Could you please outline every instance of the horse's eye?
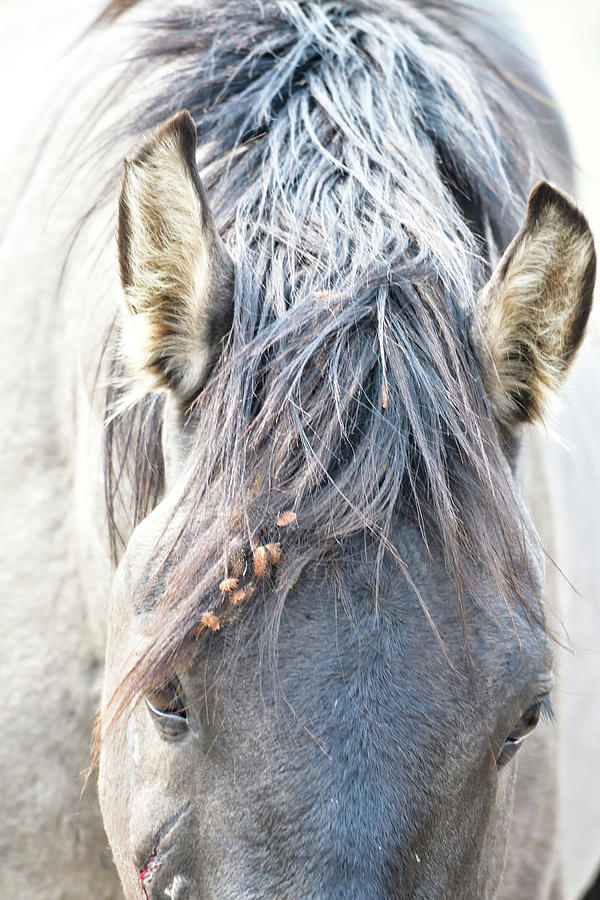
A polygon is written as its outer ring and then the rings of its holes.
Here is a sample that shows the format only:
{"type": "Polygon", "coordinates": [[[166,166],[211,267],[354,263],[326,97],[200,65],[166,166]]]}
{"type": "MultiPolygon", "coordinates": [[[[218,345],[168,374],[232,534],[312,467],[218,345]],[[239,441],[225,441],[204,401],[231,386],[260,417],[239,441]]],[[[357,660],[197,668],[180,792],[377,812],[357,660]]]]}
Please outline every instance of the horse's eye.
{"type": "Polygon", "coordinates": [[[547,709],[548,715],[552,716],[548,697],[543,697],[536,700],[525,712],[515,727],[506,739],[496,762],[498,768],[500,768],[513,758],[524,739],[533,732],[539,721],[543,709],[547,709]]]}
{"type": "Polygon", "coordinates": [[[181,737],[188,731],[187,712],[181,687],[179,680],[175,678],[163,684],[147,695],[145,699],[146,705],[159,732],[163,737],[172,739],[181,737]]]}

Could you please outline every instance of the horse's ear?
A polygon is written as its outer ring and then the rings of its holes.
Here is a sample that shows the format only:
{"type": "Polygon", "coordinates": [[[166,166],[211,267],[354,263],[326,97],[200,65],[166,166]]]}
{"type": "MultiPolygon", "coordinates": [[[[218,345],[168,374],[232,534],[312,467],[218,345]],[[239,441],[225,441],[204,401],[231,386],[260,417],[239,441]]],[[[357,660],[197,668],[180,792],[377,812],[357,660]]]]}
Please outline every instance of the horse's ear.
{"type": "Polygon", "coordinates": [[[548,398],[560,385],[582,339],[591,306],[595,277],[596,259],[593,239],[586,219],[569,198],[547,182],[541,182],[532,190],[524,223],[504,254],[480,297],[480,325],[486,347],[482,350],[485,386],[496,418],[502,429],[510,429],[519,422],[531,421],[541,417],[548,398]]]}
{"type": "Polygon", "coordinates": [[[124,353],[134,374],[142,377],[150,387],[170,388],[182,402],[189,402],[198,393],[219,353],[222,340],[229,330],[232,320],[234,274],[233,263],[219,236],[196,165],[196,129],[190,113],[181,112],[165,123],[133,158],[126,160],[119,207],[118,240],[120,271],[127,308],[122,337],[124,353]]]}

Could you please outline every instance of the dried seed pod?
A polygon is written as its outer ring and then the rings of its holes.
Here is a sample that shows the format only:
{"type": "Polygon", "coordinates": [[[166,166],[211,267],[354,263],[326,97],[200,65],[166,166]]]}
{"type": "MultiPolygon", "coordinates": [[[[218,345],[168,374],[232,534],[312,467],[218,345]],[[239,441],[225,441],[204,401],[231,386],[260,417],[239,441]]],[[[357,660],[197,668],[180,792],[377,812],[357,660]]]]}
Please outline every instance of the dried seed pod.
{"type": "Polygon", "coordinates": [[[281,557],[281,547],[279,543],[269,543],[264,547],[267,553],[273,566],[277,565],[281,557]]]}
{"type": "Polygon", "coordinates": [[[297,517],[295,511],[287,510],[280,513],[277,518],[276,523],[277,527],[285,527],[295,522],[297,517]]]}
{"type": "Polygon", "coordinates": [[[203,613],[200,620],[200,625],[209,630],[215,631],[220,629],[220,623],[218,618],[213,611],[208,610],[203,613]]]}
{"type": "Polygon", "coordinates": [[[382,387],[381,398],[381,405],[384,410],[388,408],[389,398],[388,389],[386,384],[384,383],[382,387]]]}
{"type": "Polygon", "coordinates": [[[270,566],[270,560],[266,548],[263,546],[257,546],[253,553],[253,569],[255,577],[259,579],[265,577],[268,573],[270,566]]]}
{"type": "Polygon", "coordinates": [[[228,577],[223,579],[219,585],[219,588],[222,593],[227,593],[237,588],[239,584],[239,579],[234,577],[228,577]]]}
{"type": "Polygon", "coordinates": [[[234,606],[236,606],[242,603],[249,596],[247,588],[240,588],[232,593],[229,598],[229,602],[234,606]]]}

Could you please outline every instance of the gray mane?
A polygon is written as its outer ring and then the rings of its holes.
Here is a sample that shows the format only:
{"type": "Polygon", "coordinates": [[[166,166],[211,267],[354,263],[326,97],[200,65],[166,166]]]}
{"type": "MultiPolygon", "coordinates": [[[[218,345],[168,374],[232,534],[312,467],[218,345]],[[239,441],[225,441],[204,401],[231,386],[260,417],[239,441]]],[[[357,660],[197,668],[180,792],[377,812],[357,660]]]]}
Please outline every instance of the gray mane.
{"type": "MultiPolygon", "coordinates": [[[[440,2],[227,2],[199,10],[182,4],[150,24],[131,77],[166,69],[154,101],[118,128],[137,136],[182,108],[190,109],[198,128],[198,162],[218,225],[237,264],[234,323],[221,359],[188,415],[196,431],[190,475],[184,489],[186,516],[164,585],[165,616],[151,651],[136,671],[135,690],[143,690],[199,626],[203,612],[220,609],[219,585],[232,547],[271,531],[280,510],[293,509],[297,523],[282,540],[283,557],[273,621],[278,618],[287,590],[307,564],[325,560],[334,568],[347,540],[366,533],[377,543],[380,563],[390,544],[390,526],[398,513],[414,517],[427,541],[439,542],[457,587],[467,587],[472,562],[485,567],[506,596],[526,598],[511,562],[520,525],[472,343],[477,294],[489,272],[492,245],[503,247],[516,230],[536,163],[531,157],[520,95],[458,31],[453,17],[460,4],[440,2]],[[201,511],[213,505],[216,484],[220,499],[211,520],[202,522],[201,511]]],[[[107,432],[107,500],[115,547],[114,505],[125,506],[135,524],[156,502],[161,493],[160,400],[150,397],[113,420],[107,432]],[[118,474],[124,467],[133,473],[134,495],[125,495],[118,474]]],[[[119,398],[116,387],[108,393],[108,408],[119,398]]]]}

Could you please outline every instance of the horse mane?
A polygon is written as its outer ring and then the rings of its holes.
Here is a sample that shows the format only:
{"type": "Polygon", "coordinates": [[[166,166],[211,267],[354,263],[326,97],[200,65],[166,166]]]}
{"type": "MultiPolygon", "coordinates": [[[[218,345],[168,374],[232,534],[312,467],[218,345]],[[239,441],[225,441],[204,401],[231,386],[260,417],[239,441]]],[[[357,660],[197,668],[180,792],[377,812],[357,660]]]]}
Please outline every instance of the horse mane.
{"type": "MultiPolygon", "coordinates": [[[[198,161],[218,226],[237,265],[233,325],[220,361],[187,415],[196,432],[187,477],[181,486],[177,541],[156,561],[163,613],[119,695],[121,709],[162,677],[178,652],[224,612],[219,582],[230,575],[240,546],[281,539],[281,558],[266,631],[273,637],[288,592],[307,565],[335,567],[349,541],[366,534],[378,549],[378,567],[388,553],[401,566],[390,535],[399,511],[417,521],[425,540],[439,545],[458,590],[469,588],[473,566],[485,568],[505,597],[527,604],[529,586],[522,583],[514,561],[521,525],[471,337],[477,321],[476,296],[488,276],[495,245],[502,248],[517,229],[537,162],[519,93],[455,27],[456,2],[368,2],[230,1],[196,8],[183,4],[151,19],[141,37],[133,74],[164,73],[152,101],[118,126],[136,137],[184,107],[191,111],[198,130],[198,161]],[[295,522],[280,536],[273,530],[282,510],[295,513],[295,522]]],[[[156,503],[162,492],[161,398],[151,395],[111,417],[106,433],[106,492],[112,544],[119,551],[116,508],[127,511],[135,525],[156,503]]],[[[118,377],[106,396],[109,412],[119,403],[118,377]]],[[[115,14],[128,3],[109,4],[115,14]]]]}

